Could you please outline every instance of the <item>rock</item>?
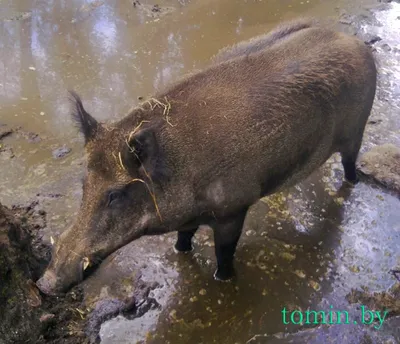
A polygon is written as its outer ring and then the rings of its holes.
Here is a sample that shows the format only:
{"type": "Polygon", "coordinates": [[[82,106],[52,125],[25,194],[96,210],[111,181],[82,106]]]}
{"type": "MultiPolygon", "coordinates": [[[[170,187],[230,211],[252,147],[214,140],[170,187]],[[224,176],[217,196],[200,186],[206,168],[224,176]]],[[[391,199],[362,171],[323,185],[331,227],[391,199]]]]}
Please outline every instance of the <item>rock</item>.
{"type": "Polygon", "coordinates": [[[134,295],[130,295],[124,300],[120,300],[115,298],[111,299],[101,299],[97,301],[92,312],[87,317],[87,324],[85,328],[85,333],[88,338],[90,338],[90,343],[98,343],[100,340],[100,336],[99,332],[103,323],[120,315],[127,319],[131,320],[142,316],[151,309],[160,308],[160,304],[153,298],[149,296],[150,291],[156,289],[159,285],[156,283],[143,282],[138,275],[135,279],[135,288],[134,295]]]}
{"type": "Polygon", "coordinates": [[[352,25],[354,21],[354,20],[353,16],[350,15],[346,13],[342,13],[340,17],[339,22],[342,24],[348,25],[352,25]]]}
{"type": "Polygon", "coordinates": [[[392,50],[390,46],[389,45],[385,43],[384,45],[383,43],[381,47],[384,51],[389,52],[392,50]]]}
{"type": "Polygon", "coordinates": [[[381,119],[372,119],[368,121],[367,124],[373,125],[382,123],[384,121],[381,119]]]}
{"type": "Polygon", "coordinates": [[[370,33],[362,34],[358,33],[359,38],[363,40],[367,45],[372,45],[382,40],[382,38],[377,35],[371,34],[370,33]]]}
{"type": "Polygon", "coordinates": [[[1,126],[0,124],[0,140],[3,139],[3,138],[8,136],[13,133],[13,130],[8,128],[4,126],[1,126]]]}
{"type": "Polygon", "coordinates": [[[137,9],[138,10],[142,11],[143,14],[148,17],[153,18],[157,21],[162,17],[175,11],[176,9],[175,7],[161,6],[157,4],[153,5],[147,4],[143,4],[139,1],[136,0],[132,2],[133,7],[137,9]]]}
{"type": "Polygon", "coordinates": [[[353,23],[351,19],[341,18],[339,21],[341,24],[350,25],[353,23]]]}
{"type": "Polygon", "coordinates": [[[23,135],[29,142],[34,143],[40,142],[41,140],[40,136],[38,134],[31,132],[26,132],[28,133],[24,133],[23,135]]]}
{"type": "Polygon", "coordinates": [[[91,342],[97,342],[100,338],[98,334],[100,329],[101,324],[110,319],[116,316],[121,312],[124,307],[124,303],[122,301],[115,299],[109,300],[101,300],[96,304],[95,308],[88,317],[88,325],[86,329],[86,334],[91,337],[91,342]]]}
{"type": "Polygon", "coordinates": [[[161,9],[159,5],[158,4],[154,4],[156,5],[153,5],[152,10],[151,8],[152,12],[161,12],[161,9]]]}
{"type": "Polygon", "coordinates": [[[400,194],[400,148],[392,144],[386,144],[374,147],[373,149],[362,156],[359,162],[359,169],[363,174],[371,177],[376,181],[389,189],[394,191],[400,194]]]}
{"type": "Polygon", "coordinates": [[[3,144],[0,144],[0,153],[4,153],[4,159],[6,160],[11,159],[15,157],[15,155],[11,147],[4,146],[3,144]]]}
{"type": "Polygon", "coordinates": [[[54,150],[53,150],[52,154],[55,159],[63,158],[63,157],[71,152],[71,148],[69,148],[65,146],[58,148],[54,150]]]}

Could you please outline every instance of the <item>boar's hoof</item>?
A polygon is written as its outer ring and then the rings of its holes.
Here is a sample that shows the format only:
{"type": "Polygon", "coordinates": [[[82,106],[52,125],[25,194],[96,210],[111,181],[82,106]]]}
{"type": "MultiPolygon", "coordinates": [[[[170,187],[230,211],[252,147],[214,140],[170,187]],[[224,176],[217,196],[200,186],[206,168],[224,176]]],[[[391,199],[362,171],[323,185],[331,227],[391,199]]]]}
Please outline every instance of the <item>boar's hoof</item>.
{"type": "Polygon", "coordinates": [[[188,246],[184,247],[180,247],[179,245],[175,244],[173,247],[174,252],[177,253],[188,253],[193,251],[194,249],[194,247],[193,246],[187,247],[188,246]]]}
{"type": "Polygon", "coordinates": [[[356,174],[355,177],[351,178],[345,178],[345,182],[349,185],[352,186],[354,186],[359,182],[359,178],[356,174]]]}
{"type": "Polygon", "coordinates": [[[189,252],[193,251],[192,240],[193,237],[197,229],[196,227],[196,229],[187,231],[178,231],[178,235],[177,240],[174,246],[175,253],[180,252],[189,252]]]}
{"type": "Polygon", "coordinates": [[[230,282],[233,278],[234,274],[233,271],[229,272],[225,272],[224,270],[221,274],[221,271],[217,269],[214,273],[214,279],[221,282],[230,282]]]}
{"type": "Polygon", "coordinates": [[[358,183],[359,179],[358,175],[357,174],[356,163],[355,165],[354,159],[350,159],[344,158],[342,161],[343,166],[344,170],[344,178],[349,184],[354,185],[358,183]]]}

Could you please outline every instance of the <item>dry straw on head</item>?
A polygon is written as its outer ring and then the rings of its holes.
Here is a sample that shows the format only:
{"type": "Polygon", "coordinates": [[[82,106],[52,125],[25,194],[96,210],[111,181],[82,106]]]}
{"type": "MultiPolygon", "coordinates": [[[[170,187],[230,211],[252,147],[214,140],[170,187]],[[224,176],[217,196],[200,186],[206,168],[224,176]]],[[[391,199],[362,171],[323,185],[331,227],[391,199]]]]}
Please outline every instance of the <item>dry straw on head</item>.
{"type": "Polygon", "coordinates": [[[145,103],[149,104],[149,105],[152,111],[153,110],[157,107],[159,107],[163,108],[163,115],[168,124],[173,127],[175,126],[170,121],[169,115],[171,108],[171,104],[168,100],[167,97],[164,97],[164,99],[165,103],[162,102],[154,98],[152,98],[146,101],[145,103]],[[153,102],[154,104],[150,103],[153,102]]]}
{"type": "Polygon", "coordinates": [[[121,152],[118,152],[118,156],[120,165],[124,171],[125,170],[126,170],[125,166],[124,166],[122,161],[121,152]]]}
{"type": "MultiPolygon", "coordinates": [[[[152,98],[145,103],[149,104],[152,110],[159,106],[163,108],[163,116],[165,116],[166,120],[169,125],[173,126],[169,121],[168,115],[171,108],[171,104],[168,101],[166,97],[165,98],[166,104],[163,103],[154,98],[152,98]],[[152,101],[156,104],[152,104],[151,102],[152,101]]],[[[135,178],[130,181],[130,183],[138,182],[143,183],[146,187],[152,199],[158,216],[162,223],[162,217],[159,209],[154,191],[150,187],[148,183],[144,180],[139,178],[135,178]]],[[[136,158],[139,156],[136,155],[134,147],[131,147],[129,143],[134,135],[137,133],[144,123],[151,122],[147,120],[142,120],[129,134],[127,139],[124,140],[129,149],[131,153],[135,154],[136,158]]],[[[127,170],[123,163],[121,152],[119,152],[117,157],[113,152],[112,154],[118,165],[121,169],[125,171],[127,170]]],[[[153,186],[153,182],[151,177],[143,166],[142,167],[143,171],[146,177],[150,182],[153,186]]]]}
{"type": "Polygon", "coordinates": [[[133,135],[137,133],[140,128],[143,124],[144,123],[148,123],[151,121],[143,120],[133,129],[135,130],[131,131],[128,137],[125,141],[125,142],[129,148],[131,152],[134,152],[134,148],[132,148],[129,144],[130,140],[131,140],[133,135]]]}
{"type": "MultiPolygon", "coordinates": [[[[157,202],[154,192],[150,189],[149,185],[143,179],[135,178],[130,181],[131,183],[138,182],[143,183],[146,187],[148,191],[152,198],[154,205],[156,209],[157,214],[161,222],[162,222],[162,218],[157,202]]],[[[147,173],[146,174],[147,176],[147,173]]]]}

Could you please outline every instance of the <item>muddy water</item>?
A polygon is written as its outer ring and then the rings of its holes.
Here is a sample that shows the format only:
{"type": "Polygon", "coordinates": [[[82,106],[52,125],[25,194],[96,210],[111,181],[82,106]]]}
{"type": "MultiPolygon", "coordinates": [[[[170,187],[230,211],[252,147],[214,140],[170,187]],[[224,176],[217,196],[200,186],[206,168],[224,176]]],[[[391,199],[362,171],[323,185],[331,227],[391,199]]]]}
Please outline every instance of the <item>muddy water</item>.
{"type": "MultiPolygon", "coordinates": [[[[73,88],[81,95],[88,110],[99,120],[108,121],[121,118],[140,96],[146,96],[175,80],[185,72],[205,66],[211,56],[224,46],[266,31],[279,21],[299,15],[316,15],[336,21],[343,10],[367,19],[373,17],[368,10],[376,1],[279,1],[199,0],[159,1],[159,8],[146,0],[134,7],[131,1],[70,1],[0,1],[0,123],[12,128],[22,128],[0,142],[9,150],[0,153],[1,169],[0,188],[1,202],[6,205],[27,201],[39,193],[42,206],[48,211],[48,226],[42,233],[44,241],[54,238],[72,222],[81,197],[80,180],[83,173],[82,141],[69,117],[66,89],[73,88]],[[72,150],[60,160],[53,157],[53,150],[65,146],[72,150]],[[37,133],[41,139],[30,140],[29,132],[37,133]]],[[[140,318],[128,320],[120,316],[103,324],[100,334],[103,343],[245,343],[255,336],[299,329],[297,325],[284,325],[281,309],[328,309],[330,304],[336,309],[347,309],[345,296],[351,288],[365,286],[373,290],[382,290],[395,282],[387,271],[399,264],[400,226],[399,199],[368,183],[361,183],[352,189],[341,185],[342,170],[336,156],[323,168],[297,187],[258,203],[250,211],[237,253],[238,279],[232,283],[216,283],[212,277],[215,266],[211,231],[205,228],[196,235],[196,250],[188,255],[176,255],[172,250],[174,235],[141,239],[123,248],[111,256],[85,285],[88,301],[93,306],[97,300],[130,295],[136,286],[132,282],[139,276],[145,282],[153,283],[150,294],[154,299],[153,307],[140,318]]],[[[399,53],[400,45],[400,6],[396,3],[376,13],[376,19],[358,23],[359,31],[374,32],[382,38],[376,48],[382,70],[379,90],[372,117],[375,123],[368,126],[363,151],[375,144],[400,142],[398,114],[400,75],[399,53]]]]}

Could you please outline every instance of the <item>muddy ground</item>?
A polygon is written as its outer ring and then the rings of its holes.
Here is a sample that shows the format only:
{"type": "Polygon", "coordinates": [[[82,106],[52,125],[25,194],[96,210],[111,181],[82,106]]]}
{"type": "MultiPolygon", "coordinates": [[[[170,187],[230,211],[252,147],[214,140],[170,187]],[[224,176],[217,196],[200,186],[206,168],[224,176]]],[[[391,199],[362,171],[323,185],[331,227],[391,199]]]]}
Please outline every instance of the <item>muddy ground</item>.
{"type": "Polygon", "coordinates": [[[400,257],[399,173],[400,121],[400,4],[396,1],[230,1],[226,0],[158,1],[0,1],[0,202],[9,208],[0,207],[0,343],[224,343],[400,343],[399,281],[400,257]],[[205,227],[196,234],[194,253],[177,256],[172,250],[175,234],[141,239],[126,246],[107,258],[90,278],[63,297],[41,296],[33,284],[49,260],[51,242],[73,221],[79,206],[84,163],[81,139],[69,118],[66,89],[74,88],[81,94],[89,110],[100,120],[111,121],[122,117],[138,98],[159,89],[188,71],[201,68],[221,47],[267,31],[280,20],[300,15],[316,15],[337,23],[338,28],[362,38],[374,51],[379,67],[379,85],[373,111],[365,135],[359,164],[362,180],[354,189],[342,183],[343,174],[339,159],[336,155],[304,182],[285,192],[261,200],[250,210],[236,256],[237,280],[228,284],[215,283],[212,276],[215,266],[211,230],[205,227]],[[336,310],[347,310],[358,323],[326,326],[283,324],[281,310],[328,310],[330,305],[336,310]],[[373,310],[389,310],[381,329],[360,324],[360,309],[363,305],[373,310]]]}

